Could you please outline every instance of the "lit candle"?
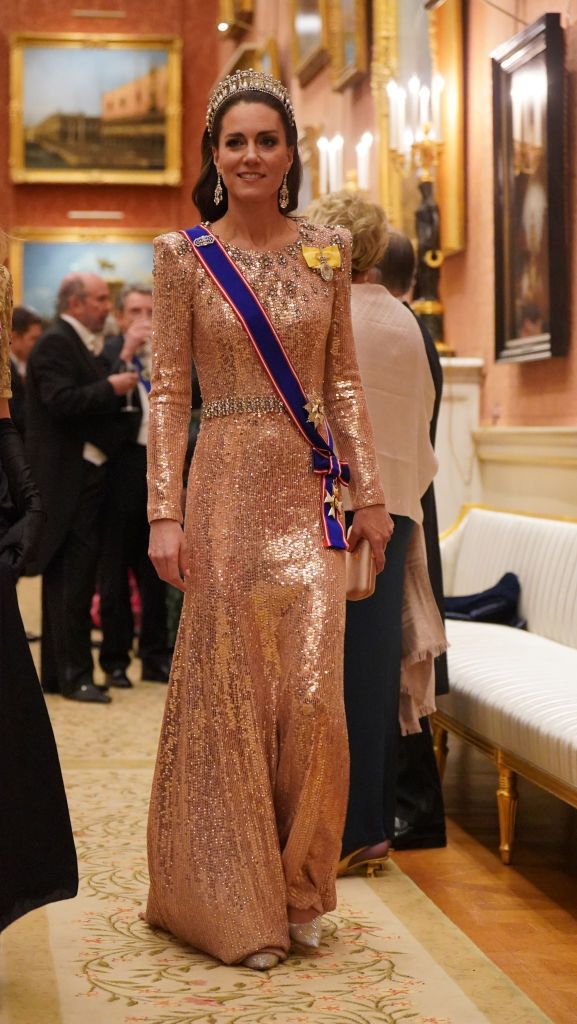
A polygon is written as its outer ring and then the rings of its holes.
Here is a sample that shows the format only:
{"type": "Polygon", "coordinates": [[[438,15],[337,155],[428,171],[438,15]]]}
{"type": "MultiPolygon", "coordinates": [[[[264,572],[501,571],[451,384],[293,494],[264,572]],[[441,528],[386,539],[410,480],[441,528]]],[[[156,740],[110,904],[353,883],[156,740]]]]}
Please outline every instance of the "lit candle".
{"type": "Polygon", "coordinates": [[[319,191],[320,195],[326,194],[328,190],[328,155],[329,141],[325,136],[321,136],[317,141],[317,145],[319,152],[319,191]]]}
{"type": "Polygon", "coordinates": [[[336,163],[336,150],[334,144],[334,138],[328,141],[328,189],[330,193],[336,190],[336,180],[337,176],[336,163]]]}
{"type": "Polygon", "coordinates": [[[335,161],[336,175],[336,180],[335,189],[340,190],[343,186],[344,177],[343,164],[343,156],[344,140],[341,134],[334,135],[333,141],[336,159],[335,161]]]}
{"type": "Polygon", "coordinates": [[[404,133],[402,151],[409,157],[410,157],[414,139],[413,133],[410,128],[406,128],[404,133]]]}
{"type": "Polygon", "coordinates": [[[441,96],[444,88],[444,81],[441,75],[436,74],[433,78],[431,97],[432,120],[434,130],[437,138],[441,140],[442,134],[441,96]]]}
{"type": "Polygon", "coordinates": [[[420,123],[422,127],[429,122],[429,107],[430,91],[427,86],[422,86],[419,91],[420,111],[420,123]]]}
{"type": "Polygon", "coordinates": [[[405,131],[406,115],[406,104],[407,94],[405,88],[399,88],[397,100],[398,107],[397,124],[398,150],[402,152],[403,139],[405,131]]]}
{"type": "Polygon", "coordinates": [[[387,93],[389,101],[389,148],[393,150],[398,150],[399,146],[398,113],[397,97],[398,89],[397,83],[392,80],[387,83],[387,93]]]}
{"type": "Polygon", "coordinates": [[[357,165],[357,181],[359,189],[366,190],[368,187],[367,178],[368,180],[368,152],[367,147],[361,141],[356,145],[357,165]]]}
{"type": "Polygon", "coordinates": [[[408,90],[410,99],[409,106],[409,125],[414,134],[418,125],[418,110],[420,83],[419,78],[415,75],[410,78],[408,85],[408,90]]]}

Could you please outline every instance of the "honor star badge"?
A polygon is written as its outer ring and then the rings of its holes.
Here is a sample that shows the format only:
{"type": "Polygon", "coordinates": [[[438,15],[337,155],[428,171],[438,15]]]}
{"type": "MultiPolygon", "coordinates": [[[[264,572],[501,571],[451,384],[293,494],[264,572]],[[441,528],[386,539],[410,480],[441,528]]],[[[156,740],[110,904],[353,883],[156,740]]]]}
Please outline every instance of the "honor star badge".
{"type": "Polygon", "coordinates": [[[305,404],[304,409],[309,414],[307,422],[313,423],[316,429],[324,422],[324,409],[322,400],[316,396],[312,395],[310,401],[305,404]]]}
{"type": "Polygon", "coordinates": [[[324,503],[330,505],[328,515],[336,519],[338,514],[342,512],[342,503],[339,499],[339,492],[335,483],[333,490],[333,495],[327,494],[324,500],[324,503]]]}

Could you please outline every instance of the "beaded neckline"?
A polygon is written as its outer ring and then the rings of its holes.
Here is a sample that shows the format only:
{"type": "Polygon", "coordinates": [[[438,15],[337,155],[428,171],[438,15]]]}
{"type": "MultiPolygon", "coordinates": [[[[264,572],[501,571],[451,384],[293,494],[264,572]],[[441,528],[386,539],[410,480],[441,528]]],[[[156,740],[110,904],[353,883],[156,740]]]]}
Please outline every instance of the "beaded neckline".
{"type": "MultiPolygon", "coordinates": [[[[263,250],[246,248],[221,240],[215,232],[213,232],[225,250],[236,253],[254,256],[264,256],[271,257],[277,255],[298,253],[304,241],[307,241],[302,236],[304,231],[310,230],[311,226],[304,218],[292,218],[297,225],[298,229],[298,237],[292,242],[286,244],[280,248],[263,250]]],[[[203,222],[203,226],[207,227],[212,230],[211,222],[203,222]]]]}

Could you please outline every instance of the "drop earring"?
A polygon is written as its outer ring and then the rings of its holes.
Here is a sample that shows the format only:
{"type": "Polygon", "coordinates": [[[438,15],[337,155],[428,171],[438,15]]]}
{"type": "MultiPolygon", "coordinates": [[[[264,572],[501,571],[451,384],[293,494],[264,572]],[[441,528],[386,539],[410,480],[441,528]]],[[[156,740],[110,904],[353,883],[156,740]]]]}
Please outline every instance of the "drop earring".
{"type": "Polygon", "coordinates": [[[221,181],[220,171],[217,170],[217,183],[214,192],[214,202],[215,206],[219,206],[223,199],[223,191],[221,181]]]}
{"type": "Polygon", "coordinates": [[[285,173],[281,187],[279,191],[279,205],[281,209],[285,209],[288,207],[290,198],[289,193],[287,182],[288,175],[288,171],[285,173]]]}

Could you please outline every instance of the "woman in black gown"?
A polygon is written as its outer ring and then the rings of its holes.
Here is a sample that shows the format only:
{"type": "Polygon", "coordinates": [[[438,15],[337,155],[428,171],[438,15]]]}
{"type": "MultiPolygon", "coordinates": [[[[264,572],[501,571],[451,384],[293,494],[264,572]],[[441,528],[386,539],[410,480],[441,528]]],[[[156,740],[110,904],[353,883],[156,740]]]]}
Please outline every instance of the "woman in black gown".
{"type": "Polygon", "coordinates": [[[10,397],[9,336],[11,317],[11,281],[7,269],[0,264],[0,931],[29,911],[54,901],[75,897],[78,887],[77,860],[57,751],[44,699],[28,645],[17,602],[16,581],[34,544],[43,520],[38,493],[29,473],[19,435],[10,418],[8,403],[10,397]]]}

